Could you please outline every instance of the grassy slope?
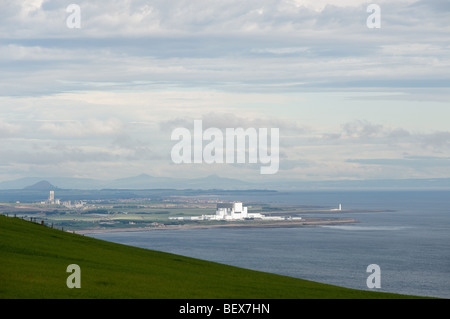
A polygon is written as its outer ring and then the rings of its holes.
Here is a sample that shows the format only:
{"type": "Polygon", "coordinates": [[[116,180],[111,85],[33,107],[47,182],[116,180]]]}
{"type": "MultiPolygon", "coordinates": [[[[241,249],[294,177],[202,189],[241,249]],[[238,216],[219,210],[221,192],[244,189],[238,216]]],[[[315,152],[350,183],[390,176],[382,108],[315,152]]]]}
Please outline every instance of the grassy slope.
{"type": "Polygon", "coordinates": [[[56,230],[16,218],[0,216],[0,298],[172,298],[283,298],[287,299],[296,298],[404,298],[405,296],[368,291],[362,291],[321,284],[304,280],[238,268],[211,262],[112,243],[56,230]],[[65,281],[69,275],[66,271],[68,264],[78,264],[81,269],[81,289],[68,289],[65,281]]]}

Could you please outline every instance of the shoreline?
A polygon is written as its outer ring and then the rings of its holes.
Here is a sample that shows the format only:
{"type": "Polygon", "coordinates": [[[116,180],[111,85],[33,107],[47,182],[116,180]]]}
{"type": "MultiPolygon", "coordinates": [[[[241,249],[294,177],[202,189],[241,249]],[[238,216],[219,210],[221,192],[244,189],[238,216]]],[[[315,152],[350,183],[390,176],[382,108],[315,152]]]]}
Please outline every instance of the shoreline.
{"type": "Polygon", "coordinates": [[[296,221],[285,221],[262,223],[254,223],[250,224],[242,223],[215,224],[201,225],[166,225],[158,227],[139,227],[99,229],[86,229],[75,231],[67,231],[83,235],[100,233],[121,232],[153,231],[160,230],[173,230],[196,229],[221,228],[278,228],[276,227],[285,228],[298,228],[302,227],[328,225],[346,224],[359,223],[356,219],[349,218],[344,219],[328,220],[320,219],[316,219],[296,221]]]}

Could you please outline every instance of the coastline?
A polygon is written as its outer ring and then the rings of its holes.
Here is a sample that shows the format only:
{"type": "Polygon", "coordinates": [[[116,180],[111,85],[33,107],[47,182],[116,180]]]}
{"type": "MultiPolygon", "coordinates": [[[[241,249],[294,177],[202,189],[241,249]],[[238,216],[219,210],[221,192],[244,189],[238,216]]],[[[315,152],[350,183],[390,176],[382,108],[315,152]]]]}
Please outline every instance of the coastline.
{"type": "Polygon", "coordinates": [[[236,223],[218,224],[194,225],[190,224],[178,225],[165,225],[157,227],[140,227],[118,228],[98,228],[86,229],[75,231],[69,231],[78,234],[85,235],[98,233],[119,232],[155,231],[156,230],[172,230],[195,229],[220,228],[274,228],[278,227],[283,228],[298,228],[302,227],[327,225],[347,224],[358,223],[358,221],[352,218],[334,219],[322,219],[312,218],[310,219],[306,219],[299,221],[281,221],[262,223],[236,223]]]}

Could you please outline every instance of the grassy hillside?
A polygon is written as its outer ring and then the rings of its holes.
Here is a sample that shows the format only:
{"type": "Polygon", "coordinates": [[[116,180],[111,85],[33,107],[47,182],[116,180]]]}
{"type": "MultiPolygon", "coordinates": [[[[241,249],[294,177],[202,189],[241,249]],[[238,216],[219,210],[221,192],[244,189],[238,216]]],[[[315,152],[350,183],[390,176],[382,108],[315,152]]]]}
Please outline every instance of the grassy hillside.
{"type": "Polygon", "coordinates": [[[172,298],[286,298],[404,298],[405,296],[368,291],[359,291],[282,276],[260,272],[159,252],[107,242],[50,228],[16,218],[0,216],[0,298],[172,298]],[[81,288],[69,289],[66,285],[66,279],[70,274],[65,271],[69,264],[78,264],[81,269],[81,288]]]}

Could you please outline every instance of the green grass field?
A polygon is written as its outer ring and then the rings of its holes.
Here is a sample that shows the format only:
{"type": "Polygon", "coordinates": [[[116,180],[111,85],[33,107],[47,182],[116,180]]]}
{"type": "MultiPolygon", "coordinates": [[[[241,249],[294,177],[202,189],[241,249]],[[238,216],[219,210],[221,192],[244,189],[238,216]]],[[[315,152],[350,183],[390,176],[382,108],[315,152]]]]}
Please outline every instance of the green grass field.
{"type": "Polygon", "coordinates": [[[344,288],[283,276],[239,268],[191,258],[112,243],[53,229],[17,218],[0,216],[0,298],[112,298],[207,299],[211,298],[228,299],[251,299],[349,298],[411,298],[407,296],[370,291],[362,291],[344,288]],[[78,264],[81,269],[81,288],[67,288],[66,281],[69,275],[66,271],[68,264],[78,264]]]}

